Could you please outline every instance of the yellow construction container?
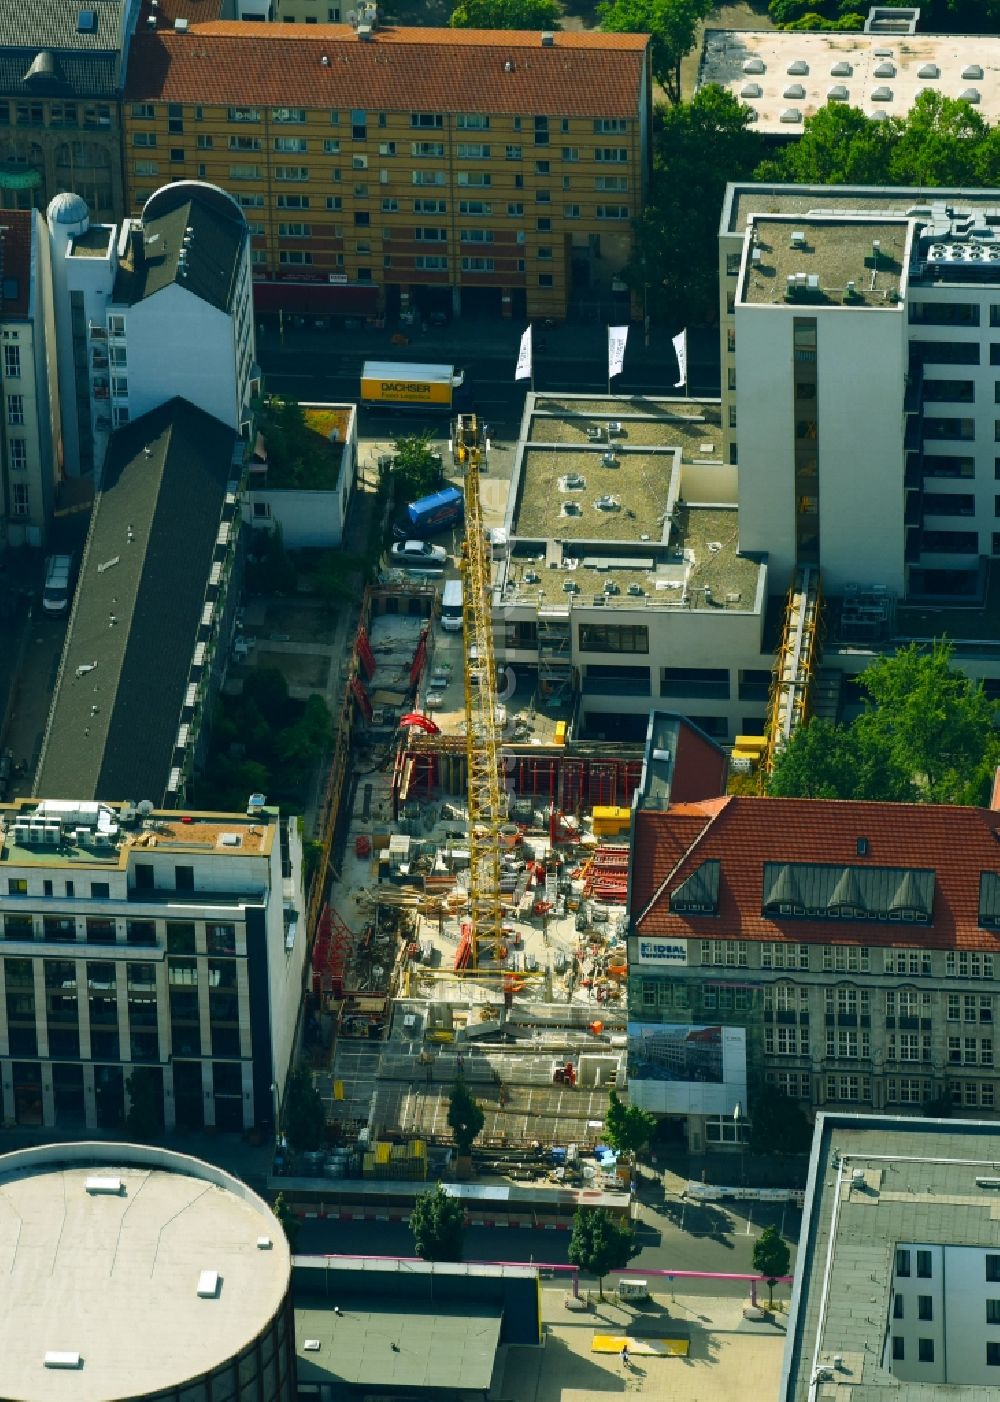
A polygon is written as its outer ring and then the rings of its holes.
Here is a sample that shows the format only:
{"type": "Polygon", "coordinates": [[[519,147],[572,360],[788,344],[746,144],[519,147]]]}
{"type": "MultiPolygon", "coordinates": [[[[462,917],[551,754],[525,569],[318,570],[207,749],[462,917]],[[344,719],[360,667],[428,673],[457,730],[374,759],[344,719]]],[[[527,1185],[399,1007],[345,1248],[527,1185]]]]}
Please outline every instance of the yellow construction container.
{"type": "Polygon", "coordinates": [[[558,746],[564,746],[566,742],[567,723],[563,720],[556,722],[554,734],[554,743],[558,746]]]}
{"type": "Polygon", "coordinates": [[[381,1165],[388,1164],[392,1156],[393,1146],[388,1143],[378,1142],[374,1147],[375,1161],[376,1165],[381,1165]]]}
{"type": "Polygon", "coordinates": [[[611,837],[618,836],[628,831],[630,820],[630,809],[626,807],[606,806],[600,805],[593,808],[593,832],[596,837],[611,837]]]}
{"type": "Polygon", "coordinates": [[[735,740],[734,752],[739,751],[755,754],[763,753],[766,749],[768,741],[766,736],[744,735],[738,735],[735,740]]]}

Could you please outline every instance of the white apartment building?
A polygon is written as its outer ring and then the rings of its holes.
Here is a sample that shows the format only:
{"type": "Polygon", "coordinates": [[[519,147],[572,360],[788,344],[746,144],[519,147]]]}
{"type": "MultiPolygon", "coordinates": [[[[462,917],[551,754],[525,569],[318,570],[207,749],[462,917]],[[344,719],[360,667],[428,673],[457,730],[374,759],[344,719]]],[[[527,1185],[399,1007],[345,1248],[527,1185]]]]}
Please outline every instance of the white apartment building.
{"type": "Polygon", "coordinates": [[[583,396],[528,395],[505,514],[507,552],[494,568],[495,655],[539,701],[534,713],[570,714],[577,739],[640,742],[645,738],[650,710],[665,702],[721,743],[761,729],[766,710],[772,659],[763,642],[768,568],[740,547],[735,470],[724,462],[717,401],[596,399],[583,396]]]}
{"type": "Polygon", "coordinates": [[[148,805],[26,800],[0,807],[0,924],[4,929],[0,967],[0,1122],[74,1131],[122,1126],[130,1103],[128,1081],[136,1072],[162,1126],[240,1131],[273,1122],[291,1060],[306,963],[301,841],[296,825],[254,798],[245,815],[160,812],[148,805]]]}
{"type": "Polygon", "coordinates": [[[138,219],[115,226],[91,223],[85,202],[77,196],[60,194],[49,205],[48,222],[51,236],[67,471],[75,474],[100,469],[111,431],[179,396],[245,436],[249,431],[249,404],[258,387],[251,294],[249,233],[240,206],[219,188],[201,182],[179,181],[152,194],[138,219]]]}
{"type": "Polygon", "coordinates": [[[973,605],[986,599],[989,561],[1000,553],[1000,455],[1000,192],[746,185],[728,188],[720,231],[720,280],[725,458],[739,466],[740,546],[744,551],[767,551],[770,590],[784,591],[796,564],[819,564],[827,593],[850,594],[858,585],[924,604],[973,605]]]}
{"type": "Polygon", "coordinates": [[[0,347],[3,396],[0,436],[2,443],[2,469],[0,473],[0,546],[43,545],[61,471],[60,416],[49,243],[45,226],[37,210],[5,210],[0,231],[0,347]]]}

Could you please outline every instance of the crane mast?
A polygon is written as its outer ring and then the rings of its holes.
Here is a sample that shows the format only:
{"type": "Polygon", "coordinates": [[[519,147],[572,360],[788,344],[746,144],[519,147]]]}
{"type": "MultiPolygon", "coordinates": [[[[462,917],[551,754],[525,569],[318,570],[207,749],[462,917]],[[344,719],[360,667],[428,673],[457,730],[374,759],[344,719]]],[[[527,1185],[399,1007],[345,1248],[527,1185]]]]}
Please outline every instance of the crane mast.
{"type": "Polygon", "coordinates": [[[506,819],[506,794],[501,772],[491,594],[490,551],[484,530],[479,479],[486,448],[476,414],[459,414],[453,432],[453,460],[463,467],[466,528],[462,555],[464,640],[466,652],[464,682],[470,840],[470,884],[471,966],[478,970],[489,960],[499,963],[502,932],[500,877],[500,827],[506,819]]]}

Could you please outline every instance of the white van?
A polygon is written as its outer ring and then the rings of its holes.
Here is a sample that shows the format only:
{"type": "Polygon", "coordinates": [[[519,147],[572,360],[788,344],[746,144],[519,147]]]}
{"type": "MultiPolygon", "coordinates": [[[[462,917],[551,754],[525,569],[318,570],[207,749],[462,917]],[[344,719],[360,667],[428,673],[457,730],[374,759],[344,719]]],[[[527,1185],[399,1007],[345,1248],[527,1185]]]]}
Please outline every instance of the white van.
{"type": "Polygon", "coordinates": [[[447,580],[444,586],[441,611],[441,625],[444,630],[450,632],[461,632],[463,627],[463,585],[460,579],[447,580]]]}
{"type": "Polygon", "coordinates": [[[41,601],[43,613],[54,617],[64,615],[68,610],[71,602],[74,570],[74,557],[70,555],[52,555],[46,560],[45,579],[41,601]]]}

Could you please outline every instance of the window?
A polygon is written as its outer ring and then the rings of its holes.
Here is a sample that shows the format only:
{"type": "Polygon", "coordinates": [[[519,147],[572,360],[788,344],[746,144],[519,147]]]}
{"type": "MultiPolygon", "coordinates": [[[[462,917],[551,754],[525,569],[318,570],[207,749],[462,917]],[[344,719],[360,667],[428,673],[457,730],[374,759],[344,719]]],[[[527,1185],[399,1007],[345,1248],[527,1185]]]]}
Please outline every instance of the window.
{"type": "Polygon", "coordinates": [[[986,1323],[992,1325],[996,1325],[1000,1324],[1000,1298],[991,1298],[986,1300],[985,1304],[986,1312],[986,1323]]]}
{"type": "Polygon", "coordinates": [[[399,203],[398,199],[392,198],[384,198],[382,201],[382,212],[393,213],[399,211],[399,203]]]}
{"type": "Polygon", "coordinates": [[[544,189],[539,189],[535,191],[535,202],[547,204],[551,203],[551,191],[544,189]]]}
{"type": "MultiPolygon", "coordinates": [[[[300,137],[275,137],[273,144],[275,152],[285,154],[294,154],[307,152],[308,146],[307,139],[300,137]]],[[[242,148],[245,149],[260,149],[259,145],[255,148],[242,148]]],[[[232,150],[232,137],[230,144],[232,150]]]]}
{"type": "Polygon", "coordinates": [[[909,302],[909,324],[980,326],[980,309],[978,303],[948,302],[909,302]]]}
{"type": "Polygon", "coordinates": [[[294,182],[305,181],[309,179],[309,169],[301,166],[292,166],[278,165],[273,168],[275,181],[288,182],[294,182]]]}
{"type": "Polygon", "coordinates": [[[260,167],[256,165],[229,165],[229,178],[236,181],[249,180],[257,181],[261,178],[260,167]]]}
{"type": "Polygon", "coordinates": [[[892,1343],[892,1356],[895,1361],[902,1361],[905,1357],[905,1346],[903,1337],[899,1336],[893,1336],[892,1343]]]}
{"type": "Polygon", "coordinates": [[[431,242],[447,242],[447,229],[439,227],[419,227],[414,230],[414,237],[416,241],[431,242]]]}
{"type": "Polygon", "coordinates": [[[520,145],[507,145],[505,148],[505,160],[521,162],[522,158],[523,147],[520,145]]]}
{"type": "Polygon", "coordinates": [[[581,216],[581,207],[578,203],[564,206],[564,217],[568,219],[579,219],[581,216]]]}
{"type": "Polygon", "coordinates": [[[461,261],[463,271],[474,272],[491,272],[495,271],[495,261],[493,258],[469,256],[464,256],[461,261]]]}
{"type": "Polygon", "coordinates": [[[457,143],[457,155],[459,159],[489,159],[491,154],[491,145],[480,143],[457,143]]]}
{"type": "Polygon", "coordinates": [[[723,965],[729,967],[748,967],[748,942],[741,940],[716,940],[701,940],[700,945],[700,961],[702,965],[723,965]]]}
{"type": "Polygon", "coordinates": [[[456,184],[461,187],[473,187],[484,188],[491,186],[491,178],[490,173],[474,171],[458,171],[456,184]]]}
{"type": "MultiPolygon", "coordinates": [[[[472,215],[477,216],[490,215],[492,211],[492,204],[488,201],[473,199],[462,199],[459,205],[459,211],[460,215],[468,216],[472,215]]],[[[466,237],[467,233],[463,232],[462,237],[466,237]]]]}
{"type": "Polygon", "coordinates": [[[931,1278],[932,1272],[932,1253],[927,1250],[918,1250],[916,1254],[917,1277],[926,1279],[931,1278]]]}
{"type": "Polygon", "coordinates": [[[7,395],[7,422],[11,425],[24,425],[24,396],[20,393],[7,395]]]}
{"type": "Polygon", "coordinates": [[[610,220],[625,220],[629,218],[629,209],[627,205],[598,205],[596,208],[596,216],[599,219],[610,220]]]}
{"type": "Polygon", "coordinates": [[[507,215],[512,217],[523,216],[524,212],[524,204],[521,202],[509,202],[507,205],[507,215]]]}
{"type": "Polygon", "coordinates": [[[411,128],[422,129],[441,129],[444,125],[444,119],[442,114],[428,113],[412,113],[410,120],[411,128]]]}
{"type": "Polygon", "coordinates": [[[539,246],[536,251],[536,255],[539,260],[551,260],[553,256],[553,249],[549,246],[539,246]]]}
{"type": "Polygon", "coordinates": [[[810,948],[807,944],[789,944],[767,942],[760,944],[761,958],[761,967],[767,969],[808,969],[810,948]]]}
{"type": "Polygon", "coordinates": [[[929,1295],[918,1295],[918,1319],[922,1321],[933,1321],[933,1297],[929,1295]]]}
{"type": "Polygon", "coordinates": [[[549,128],[547,116],[536,116],[534,119],[534,145],[549,145],[549,128]]]}
{"type": "Polygon", "coordinates": [[[418,199],[413,200],[413,209],[415,213],[422,214],[438,215],[446,213],[446,201],[438,199],[418,199]]]}
{"type": "Polygon", "coordinates": [[[27,442],[22,439],[10,439],[8,445],[10,466],[13,471],[27,471],[27,442]]]}
{"type": "Polygon", "coordinates": [[[934,1363],[934,1343],[933,1339],[925,1338],[918,1338],[918,1360],[923,1363],[934,1363]]]}
{"type": "Polygon", "coordinates": [[[904,1298],[901,1294],[895,1293],[893,1300],[893,1318],[899,1320],[904,1319],[904,1298]]]}
{"type": "Polygon", "coordinates": [[[623,134],[627,129],[627,119],[621,118],[599,118],[594,120],[593,128],[594,134],[601,135],[623,134]]]}
{"type": "Polygon", "coordinates": [[[156,132],[134,132],[132,138],[132,143],[134,147],[143,148],[155,148],[157,144],[156,132]]]}
{"type": "Polygon", "coordinates": [[[5,344],[3,348],[3,371],[5,379],[19,378],[21,373],[20,348],[17,344],[5,344]]]}
{"type": "Polygon", "coordinates": [[[985,1278],[987,1282],[1000,1282],[1000,1254],[987,1253],[985,1257],[985,1278]]]}
{"type": "MultiPolygon", "coordinates": [[[[379,155],[385,157],[395,157],[397,150],[395,141],[383,141],[379,143],[379,155]]],[[[339,148],[339,143],[325,143],[325,146],[330,145],[335,145],[339,148]]]]}
{"type": "Polygon", "coordinates": [[[293,195],[279,194],[276,199],[276,207],[280,210],[309,210],[309,197],[302,195],[293,195]]]}
{"type": "Polygon", "coordinates": [[[579,147],[562,147],[560,153],[562,161],[567,162],[574,163],[579,161],[580,155],[579,147]]]}
{"type": "MultiPolygon", "coordinates": [[[[325,207],[328,212],[338,212],[342,210],[342,197],[338,196],[327,196],[325,202],[325,207]]],[[[305,197],[301,207],[307,209],[309,205],[308,197],[305,197]]]]}
{"type": "Polygon", "coordinates": [[[995,1342],[991,1341],[986,1343],[986,1363],[990,1366],[1000,1366],[1000,1342],[995,1342]]]}
{"type": "Polygon", "coordinates": [[[443,186],[445,183],[445,173],[442,171],[417,170],[411,172],[411,181],[414,186],[443,186]]]}
{"type": "Polygon", "coordinates": [[[279,264],[287,266],[311,266],[313,261],[311,252],[307,250],[279,250],[279,264]]]}
{"type": "Polygon", "coordinates": [[[535,160],[535,175],[548,175],[550,172],[550,162],[547,160],[535,160]]]}
{"type": "Polygon", "coordinates": [[[417,270],[434,271],[442,271],[447,269],[448,261],[446,256],[438,255],[425,255],[416,255],[414,259],[414,265],[417,270]]]}
{"type": "Polygon", "coordinates": [[[237,193],[234,197],[238,205],[244,209],[260,209],[264,208],[265,202],[265,198],[263,194],[243,194],[237,193]]]}
{"type": "Polygon", "coordinates": [[[595,161],[599,163],[626,163],[628,160],[628,153],[627,148],[601,147],[595,149],[594,154],[595,161]]]}
{"type": "Polygon", "coordinates": [[[540,217],[536,219],[536,229],[540,232],[547,232],[551,231],[551,219],[548,217],[540,217]]]}
{"type": "Polygon", "coordinates": [[[463,243],[492,243],[494,239],[493,231],[488,229],[478,228],[468,228],[460,231],[460,238],[463,243]]]}
{"type": "Polygon", "coordinates": [[[19,517],[24,517],[30,514],[28,489],[26,484],[19,482],[13,482],[12,486],[11,515],[19,517]]]}
{"type": "Polygon", "coordinates": [[[579,628],[579,650],[602,653],[637,653],[646,654],[649,650],[649,631],[647,625],[625,625],[581,624],[579,628]]]}
{"type": "Polygon", "coordinates": [[[131,107],[131,114],[134,119],[147,120],[152,120],[155,115],[153,104],[147,103],[133,103],[131,107]]]}
{"type": "Polygon", "coordinates": [[[279,236],[290,238],[309,238],[312,234],[312,225],[299,222],[293,223],[279,223],[278,230],[279,236]]]}
{"type": "Polygon", "coordinates": [[[489,130],[490,124],[490,116],[481,114],[458,114],[456,118],[456,127],[460,130],[489,130]]]}
{"type": "Polygon", "coordinates": [[[897,1249],[895,1257],[895,1275],[899,1277],[909,1277],[910,1273],[910,1252],[905,1249],[897,1249]]]}

